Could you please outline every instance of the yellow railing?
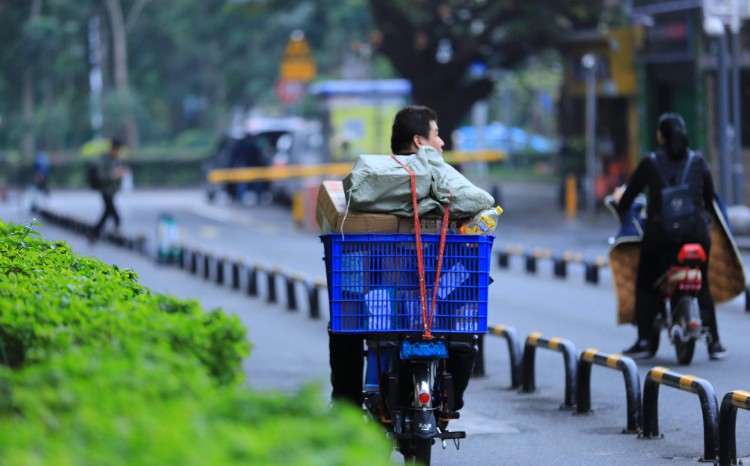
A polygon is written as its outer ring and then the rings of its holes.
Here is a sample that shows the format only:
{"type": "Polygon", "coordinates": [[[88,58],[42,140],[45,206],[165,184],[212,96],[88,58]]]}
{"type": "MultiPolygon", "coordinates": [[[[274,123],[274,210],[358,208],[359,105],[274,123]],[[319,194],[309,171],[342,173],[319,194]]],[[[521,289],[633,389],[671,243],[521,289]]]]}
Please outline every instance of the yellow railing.
{"type": "MultiPolygon", "coordinates": [[[[298,165],[271,167],[253,167],[216,169],[208,172],[207,180],[210,183],[269,181],[293,178],[310,177],[330,175],[344,176],[351,172],[353,162],[341,162],[315,165],[298,165]]],[[[454,164],[459,163],[492,162],[504,160],[507,156],[505,152],[485,150],[486,151],[477,151],[445,152],[443,155],[446,162],[454,164]]]]}

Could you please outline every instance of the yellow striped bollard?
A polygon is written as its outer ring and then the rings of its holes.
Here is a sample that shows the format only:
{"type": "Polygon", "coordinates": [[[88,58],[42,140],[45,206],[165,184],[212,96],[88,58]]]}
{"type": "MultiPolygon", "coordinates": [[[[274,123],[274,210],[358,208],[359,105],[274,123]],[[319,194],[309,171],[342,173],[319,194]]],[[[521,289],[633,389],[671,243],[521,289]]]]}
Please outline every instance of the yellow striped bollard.
{"type": "Polygon", "coordinates": [[[550,338],[542,336],[541,332],[535,332],[528,336],[525,344],[522,363],[522,392],[527,393],[535,392],[535,378],[534,369],[536,348],[541,347],[562,353],[564,357],[565,367],[565,397],[564,402],[561,408],[573,408],[575,404],[576,380],[576,373],[577,369],[576,360],[575,347],[570,341],[557,337],[550,338]]]}
{"type": "Polygon", "coordinates": [[[737,460],[736,441],[736,419],[737,409],[750,410],[750,392],[743,390],[735,390],[725,394],[720,407],[719,420],[719,466],[725,466],[738,464],[737,460]]]}
{"type": "Polygon", "coordinates": [[[700,400],[704,430],[704,450],[703,461],[716,461],[719,447],[718,432],[718,404],[713,387],[708,381],[692,375],[686,375],[673,372],[667,368],[659,366],[650,370],[647,374],[643,391],[643,430],[641,438],[654,438],[660,436],[658,421],[658,402],[659,386],[664,385],[692,393],[697,394],[700,400]]]}
{"type": "Polygon", "coordinates": [[[591,392],[590,388],[591,370],[593,364],[621,371],[624,378],[626,392],[627,412],[627,425],[622,433],[637,433],[641,424],[641,402],[640,381],[636,363],[631,358],[617,354],[611,354],[600,352],[595,348],[587,348],[579,358],[577,374],[576,395],[577,404],[576,413],[581,414],[591,412],[591,392]]]}

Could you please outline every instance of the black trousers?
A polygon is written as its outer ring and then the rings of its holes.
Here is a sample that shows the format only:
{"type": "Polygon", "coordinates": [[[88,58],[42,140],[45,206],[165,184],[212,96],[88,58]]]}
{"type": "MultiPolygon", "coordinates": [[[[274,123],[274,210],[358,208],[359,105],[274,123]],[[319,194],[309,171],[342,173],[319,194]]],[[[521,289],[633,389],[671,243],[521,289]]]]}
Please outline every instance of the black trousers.
{"type": "MultiPolygon", "coordinates": [[[[331,370],[332,400],[347,401],[359,407],[362,402],[363,378],[365,350],[363,335],[354,334],[334,334],[329,331],[329,359],[331,370]]],[[[449,357],[447,361],[447,371],[453,376],[454,400],[454,409],[458,410],[463,407],[463,395],[469,383],[478,351],[475,339],[467,337],[468,341],[452,341],[448,343],[449,357]]]]}
{"type": "Polygon", "coordinates": [[[99,236],[104,225],[107,219],[111,216],[113,219],[115,226],[119,228],[120,224],[120,217],[114,204],[114,194],[101,193],[104,205],[104,211],[100,219],[94,228],[92,232],[94,236],[99,236]]]}
{"type": "Polygon", "coordinates": [[[658,225],[652,224],[646,224],[644,233],[636,283],[636,319],[639,339],[648,339],[653,335],[654,327],[654,321],[658,308],[659,290],[653,287],[657,279],[665,273],[675,260],[683,244],[690,243],[700,243],[706,253],[707,261],[700,267],[702,275],[702,287],[698,297],[703,325],[709,328],[713,341],[719,341],[719,337],[714,302],[709,290],[708,263],[711,245],[710,236],[707,231],[703,234],[678,242],[663,237],[658,225]]]}

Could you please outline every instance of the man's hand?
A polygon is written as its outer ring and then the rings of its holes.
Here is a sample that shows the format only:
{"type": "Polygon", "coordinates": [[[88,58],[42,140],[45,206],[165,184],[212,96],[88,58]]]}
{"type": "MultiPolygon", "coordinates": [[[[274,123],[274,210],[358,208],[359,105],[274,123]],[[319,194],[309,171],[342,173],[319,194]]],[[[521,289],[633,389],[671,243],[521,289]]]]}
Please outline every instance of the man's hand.
{"type": "Polygon", "coordinates": [[[129,168],[125,166],[119,166],[114,169],[113,174],[114,178],[116,179],[120,179],[124,176],[129,172],[129,168]]]}

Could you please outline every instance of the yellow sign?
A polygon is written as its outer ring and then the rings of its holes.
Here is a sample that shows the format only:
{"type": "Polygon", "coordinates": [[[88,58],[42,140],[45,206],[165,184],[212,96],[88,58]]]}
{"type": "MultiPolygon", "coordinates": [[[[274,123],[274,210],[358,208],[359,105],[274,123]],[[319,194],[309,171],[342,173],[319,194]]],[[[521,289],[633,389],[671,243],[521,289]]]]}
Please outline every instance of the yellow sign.
{"type": "Polygon", "coordinates": [[[308,82],[315,78],[316,74],[316,65],[310,54],[310,47],[304,37],[291,37],[284,52],[284,57],[280,67],[280,80],[308,82]]]}

